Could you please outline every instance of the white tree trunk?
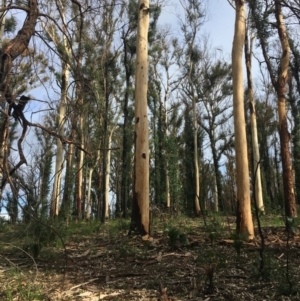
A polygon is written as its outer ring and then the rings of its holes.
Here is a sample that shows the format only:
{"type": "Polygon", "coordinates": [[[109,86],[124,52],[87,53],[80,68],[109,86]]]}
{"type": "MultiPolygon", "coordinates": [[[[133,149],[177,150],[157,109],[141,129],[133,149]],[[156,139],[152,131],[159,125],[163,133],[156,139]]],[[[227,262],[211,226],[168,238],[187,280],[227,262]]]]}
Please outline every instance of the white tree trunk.
{"type": "MultiPolygon", "coordinates": [[[[54,180],[52,193],[51,200],[51,212],[52,216],[57,216],[59,213],[59,207],[61,191],[61,182],[63,167],[63,145],[60,139],[56,139],[56,146],[57,144],[54,176],[54,180]]],[[[68,89],[69,77],[69,66],[66,62],[62,60],[62,71],[61,94],[61,99],[58,108],[57,122],[58,132],[60,136],[64,136],[64,129],[66,109],[66,105],[68,89]]],[[[52,39],[57,48],[60,44],[60,40],[57,39],[57,34],[49,29],[44,23],[43,26],[44,29],[52,39]]],[[[67,58],[70,54],[70,48],[66,37],[63,33],[62,40],[65,52],[67,58]]],[[[65,22],[65,17],[63,14],[63,19],[65,22]]]]}
{"type": "Polygon", "coordinates": [[[250,108],[251,137],[252,139],[253,164],[254,177],[255,192],[255,199],[257,207],[260,211],[264,213],[264,205],[263,200],[261,179],[260,160],[259,148],[257,128],[257,124],[255,104],[252,75],[252,52],[254,36],[250,38],[250,46],[248,39],[248,33],[245,42],[245,54],[247,71],[248,89],[248,93],[250,108]]]}
{"type": "Polygon", "coordinates": [[[245,9],[244,0],[235,0],[236,6],[235,28],[232,52],[232,64],[233,86],[234,121],[235,143],[236,167],[237,191],[238,210],[237,223],[237,230],[248,239],[253,239],[254,235],[254,231],[251,211],[250,190],[248,160],[246,132],[246,126],[244,112],[244,94],[243,71],[242,60],[243,62],[243,50],[245,38],[245,9]]]}
{"type": "Polygon", "coordinates": [[[94,167],[93,167],[89,169],[88,180],[88,186],[87,197],[86,214],[86,219],[90,219],[91,217],[92,208],[91,195],[91,190],[92,176],[94,169],[94,167]]]}
{"type": "MultiPolygon", "coordinates": [[[[82,150],[78,150],[79,154],[79,157],[77,163],[77,207],[78,219],[82,219],[82,198],[83,178],[83,171],[84,153],[82,150]]],[[[84,119],[83,114],[80,114],[79,119],[79,128],[80,146],[83,150],[84,146],[84,140],[83,129],[84,119]]],[[[79,101],[80,106],[84,102],[81,98],[79,101]]]]}
{"type": "MultiPolygon", "coordinates": [[[[56,217],[59,213],[59,208],[61,189],[61,182],[63,167],[63,145],[60,139],[57,138],[56,141],[57,146],[56,151],[55,169],[55,173],[53,187],[51,205],[52,203],[52,214],[56,217]]],[[[62,136],[64,135],[64,129],[66,109],[66,104],[68,84],[69,73],[68,69],[68,65],[63,63],[62,77],[63,77],[62,83],[61,94],[61,100],[58,109],[57,123],[58,125],[58,134],[62,136]]]]}
{"type": "Polygon", "coordinates": [[[106,171],[105,175],[106,179],[105,184],[106,182],[105,193],[105,197],[106,201],[105,206],[105,217],[108,218],[109,218],[109,186],[110,178],[111,160],[111,145],[113,132],[112,130],[108,138],[108,149],[106,153],[107,157],[106,158],[106,171]]]}

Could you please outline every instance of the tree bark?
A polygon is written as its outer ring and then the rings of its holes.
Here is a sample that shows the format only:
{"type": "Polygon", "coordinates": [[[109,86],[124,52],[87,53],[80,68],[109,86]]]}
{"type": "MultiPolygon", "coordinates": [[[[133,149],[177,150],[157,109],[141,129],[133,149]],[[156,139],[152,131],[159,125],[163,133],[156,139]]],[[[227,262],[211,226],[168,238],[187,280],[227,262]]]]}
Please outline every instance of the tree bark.
{"type": "Polygon", "coordinates": [[[135,147],[134,164],[134,173],[133,196],[132,212],[130,230],[137,230],[143,237],[143,239],[148,239],[150,234],[149,207],[149,157],[148,124],[147,101],[148,79],[148,40],[149,18],[149,0],[139,0],[138,5],[138,20],[137,43],[136,73],[135,78],[135,122],[134,143],[135,147]]]}
{"type": "MultiPolygon", "coordinates": [[[[61,191],[61,185],[63,166],[63,145],[61,140],[57,138],[56,143],[57,148],[56,149],[55,172],[51,202],[51,207],[50,216],[58,216],[59,212],[59,207],[61,191]]],[[[60,102],[58,106],[57,125],[58,129],[58,134],[62,137],[64,134],[64,129],[66,109],[66,104],[68,92],[69,74],[69,64],[63,59],[61,59],[62,68],[61,85],[61,98],[60,102]]],[[[62,44],[56,33],[52,32],[47,26],[43,24],[44,30],[49,34],[57,48],[62,44]]],[[[68,45],[66,35],[63,31],[62,42],[66,56],[66,59],[68,59],[70,55],[70,48],[68,45]]],[[[65,11],[63,10],[62,17],[65,23],[65,11]]]]}
{"type": "MultiPolygon", "coordinates": [[[[74,146],[73,144],[69,144],[67,153],[65,154],[66,160],[66,170],[64,182],[64,187],[63,196],[60,213],[59,214],[66,220],[66,224],[68,224],[70,215],[70,202],[71,193],[73,185],[73,178],[72,174],[74,151],[74,146]]],[[[73,141],[73,140],[76,135],[75,126],[73,123],[71,133],[70,140],[73,141]]]]}
{"type": "Polygon", "coordinates": [[[200,207],[200,198],[199,200],[200,194],[200,186],[199,171],[198,152],[198,124],[196,112],[196,100],[194,94],[193,97],[192,103],[193,113],[193,118],[194,136],[193,134],[194,142],[194,162],[195,182],[195,192],[194,207],[196,215],[199,215],[201,210],[200,207]]]}
{"type": "Polygon", "coordinates": [[[235,0],[236,7],[235,28],[232,52],[232,64],[233,86],[234,119],[235,145],[237,192],[237,231],[242,235],[249,240],[254,239],[254,231],[251,211],[250,192],[249,178],[248,159],[246,134],[244,110],[244,94],[242,61],[245,36],[245,6],[243,0],[235,0]]]}
{"type": "Polygon", "coordinates": [[[288,78],[288,73],[290,57],[290,49],[289,42],[287,36],[283,18],[282,13],[281,4],[279,0],[275,0],[275,13],[277,24],[278,32],[281,44],[282,50],[282,54],[278,74],[278,79],[275,87],[277,94],[278,107],[279,123],[279,130],[281,149],[281,154],[283,173],[283,180],[285,203],[285,213],[287,217],[297,217],[297,211],[295,198],[294,185],[293,173],[291,163],[289,142],[290,138],[288,128],[286,108],[286,86],[288,78]]]}
{"type": "MultiPolygon", "coordinates": [[[[169,167],[169,164],[168,159],[165,151],[164,157],[165,163],[166,181],[166,208],[169,209],[171,208],[171,204],[170,187],[169,167]]],[[[168,139],[169,134],[168,127],[168,120],[167,103],[168,91],[169,87],[168,86],[165,92],[164,103],[164,123],[165,135],[165,139],[168,139]]]]}
{"type": "Polygon", "coordinates": [[[106,167],[105,176],[106,178],[104,190],[105,198],[105,210],[104,214],[106,219],[110,218],[109,217],[109,187],[110,179],[111,161],[111,149],[112,137],[114,130],[115,129],[112,129],[108,137],[108,149],[106,153],[106,167]]]}
{"type": "MultiPolygon", "coordinates": [[[[82,193],[83,185],[82,187],[83,177],[83,169],[84,153],[82,150],[78,149],[79,155],[78,153],[77,164],[76,189],[77,189],[76,194],[77,212],[77,216],[80,221],[83,217],[82,212],[82,193]]],[[[83,113],[80,113],[79,120],[79,125],[78,134],[80,142],[80,146],[83,150],[84,144],[84,139],[83,130],[84,120],[83,113]]],[[[82,106],[83,102],[81,95],[79,101],[78,99],[79,111],[82,106]]]]}
{"type": "MultiPolygon", "coordinates": [[[[12,62],[26,50],[29,44],[31,38],[34,34],[38,16],[39,13],[37,0],[29,0],[28,3],[28,7],[27,16],[24,22],[23,27],[19,30],[17,35],[6,44],[0,51],[0,82],[1,102],[5,99],[9,106],[15,101],[10,89],[11,74],[12,62]]],[[[9,129],[9,117],[5,116],[3,125],[0,132],[0,177],[2,176],[3,181],[3,173],[5,164],[7,149],[7,141],[9,129]]],[[[20,141],[20,145],[19,152],[21,160],[15,168],[16,169],[22,164],[26,162],[25,158],[22,151],[21,146],[22,139],[18,141],[20,141]]],[[[5,183],[2,184],[1,195],[5,185],[5,183]]]]}
{"type": "Polygon", "coordinates": [[[277,96],[279,123],[279,131],[282,166],[282,174],[284,191],[285,205],[285,213],[287,217],[296,217],[297,215],[294,187],[293,173],[291,164],[289,140],[290,140],[288,128],[286,109],[286,86],[288,79],[288,73],[290,57],[290,48],[282,13],[281,4],[281,0],[275,0],[275,9],[274,11],[276,19],[278,33],[281,45],[282,53],[278,70],[273,67],[267,52],[267,43],[261,23],[260,16],[258,9],[256,6],[257,2],[255,1],[250,1],[249,3],[253,15],[253,19],[256,23],[257,31],[266,65],[271,79],[272,84],[276,92],[277,96]]]}
{"type": "Polygon", "coordinates": [[[245,56],[247,77],[248,89],[249,104],[250,110],[251,136],[252,143],[253,161],[253,176],[255,191],[255,199],[257,207],[261,212],[265,212],[262,193],[261,175],[260,166],[260,159],[258,138],[256,113],[254,96],[252,76],[252,51],[253,39],[250,40],[250,46],[248,39],[248,31],[246,28],[245,43],[245,56]]]}
{"type": "Polygon", "coordinates": [[[128,207],[129,191],[130,191],[129,186],[130,181],[129,180],[132,173],[131,162],[131,154],[132,156],[131,149],[130,140],[131,140],[129,136],[130,132],[131,120],[128,107],[129,99],[129,91],[131,87],[131,80],[132,74],[130,66],[130,62],[127,57],[127,40],[125,35],[123,39],[124,43],[124,61],[123,59],[125,70],[125,79],[126,85],[124,98],[123,111],[124,115],[123,120],[123,130],[122,153],[122,160],[121,183],[121,189],[120,200],[121,200],[118,210],[122,212],[122,217],[127,218],[128,211],[128,207]]]}
{"type": "MultiPolygon", "coordinates": [[[[56,143],[57,147],[56,151],[55,172],[53,187],[51,203],[51,216],[58,216],[59,212],[59,206],[61,190],[61,182],[63,167],[63,145],[60,139],[56,138],[56,143]]],[[[63,137],[64,134],[64,126],[65,122],[66,104],[68,84],[68,68],[67,64],[63,63],[62,71],[61,94],[61,100],[58,109],[57,123],[58,125],[58,134],[63,137]]]]}

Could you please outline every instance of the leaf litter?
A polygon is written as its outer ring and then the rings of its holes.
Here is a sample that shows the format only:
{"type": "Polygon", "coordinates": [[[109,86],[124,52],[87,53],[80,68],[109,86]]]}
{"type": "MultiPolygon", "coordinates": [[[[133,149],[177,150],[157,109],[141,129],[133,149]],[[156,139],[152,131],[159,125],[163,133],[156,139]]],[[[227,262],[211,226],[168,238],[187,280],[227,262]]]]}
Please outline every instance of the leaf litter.
{"type": "MultiPolygon", "coordinates": [[[[105,232],[83,236],[66,242],[67,265],[62,250],[48,247],[44,250],[48,257],[42,252],[35,262],[21,252],[9,246],[2,247],[0,251],[0,300],[6,300],[8,288],[11,290],[12,300],[25,300],[20,297],[20,287],[31,284],[38,288],[44,298],[39,300],[80,300],[84,301],[107,300],[158,300],[162,301],[193,300],[230,300],[234,301],[251,300],[300,300],[300,253],[299,249],[300,241],[299,236],[293,236],[287,249],[286,241],[287,235],[283,227],[270,227],[262,228],[266,243],[264,254],[264,270],[259,273],[259,249],[261,244],[258,235],[251,243],[242,243],[240,255],[238,255],[229,231],[224,230],[212,241],[211,236],[194,221],[186,227],[188,242],[173,241],[162,231],[153,231],[151,241],[144,241],[138,236],[128,237],[126,231],[117,234],[113,237],[105,232]],[[23,276],[18,273],[12,273],[10,269],[15,269],[12,263],[19,268],[23,276]]],[[[5,235],[1,233],[0,238],[4,240],[5,235]]]]}

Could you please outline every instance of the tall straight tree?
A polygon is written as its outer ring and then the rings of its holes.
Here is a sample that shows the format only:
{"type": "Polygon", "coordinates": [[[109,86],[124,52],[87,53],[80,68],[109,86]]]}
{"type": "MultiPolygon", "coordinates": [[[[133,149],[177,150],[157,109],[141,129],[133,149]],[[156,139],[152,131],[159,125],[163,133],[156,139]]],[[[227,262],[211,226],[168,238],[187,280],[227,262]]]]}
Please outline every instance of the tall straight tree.
{"type": "Polygon", "coordinates": [[[134,144],[135,148],[134,159],[134,172],[133,197],[131,221],[130,230],[137,231],[143,236],[143,239],[149,239],[150,224],[149,215],[149,157],[148,126],[147,103],[148,77],[148,40],[149,18],[149,0],[139,0],[138,5],[138,20],[137,43],[136,73],[135,76],[135,121],[134,144]]]}
{"type": "Polygon", "coordinates": [[[262,2],[250,0],[249,4],[251,11],[253,23],[254,23],[257,33],[266,65],[269,73],[272,84],[277,95],[277,99],[279,122],[279,130],[281,153],[283,185],[284,189],[285,207],[285,213],[287,217],[297,217],[297,212],[294,188],[294,180],[291,162],[290,147],[290,135],[288,129],[288,125],[286,107],[286,89],[288,78],[288,72],[290,60],[290,47],[284,22],[280,0],[274,0],[272,10],[270,6],[266,7],[262,16],[261,12],[263,8],[262,2]],[[270,23],[268,19],[270,12],[274,12],[276,21],[276,26],[281,47],[281,55],[278,66],[274,67],[274,65],[271,61],[273,56],[268,53],[268,38],[267,34],[270,31],[265,27],[270,23]]]}
{"type": "Polygon", "coordinates": [[[300,104],[298,100],[300,93],[300,53],[299,48],[297,48],[294,41],[290,38],[289,42],[290,42],[291,53],[293,58],[290,63],[291,76],[289,79],[289,97],[288,99],[291,106],[291,111],[293,118],[294,122],[294,126],[292,131],[293,151],[293,164],[295,172],[296,201],[300,205],[300,104]]]}
{"type": "MultiPolygon", "coordinates": [[[[66,34],[66,28],[64,25],[62,28],[62,35],[60,36],[58,32],[56,27],[52,26],[47,26],[46,24],[42,23],[43,28],[54,44],[60,55],[61,61],[61,72],[60,91],[61,89],[60,101],[57,107],[56,125],[58,129],[58,134],[62,137],[64,134],[64,127],[66,120],[66,108],[68,92],[69,78],[69,66],[68,62],[70,55],[71,50],[68,41],[66,34]]],[[[56,138],[56,148],[55,165],[53,187],[51,199],[51,203],[50,216],[58,216],[59,212],[60,199],[61,191],[61,184],[63,169],[63,157],[64,155],[63,144],[59,138],[56,138]]],[[[66,24],[66,10],[63,3],[59,2],[59,6],[56,2],[56,7],[62,20],[63,24],[66,24]]]]}
{"type": "Polygon", "coordinates": [[[247,27],[245,38],[245,57],[247,77],[248,89],[248,93],[250,112],[251,134],[252,145],[253,159],[253,169],[255,192],[255,200],[258,208],[261,212],[265,212],[263,200],[261,179],[260,164],[260,159],[258,138],[257,129],[257,124],[255,104],[252,75],[252,53],[253,43],[254,37],[251,37],[249,42],[248,31],[247,27]]]}
{"type": "Polygon", "coordinates": [[[194,177],[195,181],[194,198],[194,206],[195,214],[198,215],[200,214],[200,183],[199,170],[198,147],[198,133],[197,108],[197,98],[195,88],[195,84],[193,80],[195,77],[195,65],[200,58],[201,60],[201,54],[196,44],[197,35],[201,26],[204,22],[203,0],[181,0],[180,2],[183,8],[185,16],[185,22],[182,22],[181,28],[184,35],[184,42],[187,46],[186,52],[187,56],[186,66],[186,75],[188,83],[187,87],[188,93],[185,92],[192,102],[193,122],[193,129],[194,151],[193,155],[194,167],[194,177]]]}
{"type": "Polygon", "coordinates": [[[283,172],[283,179],[285,203],[285,212],[287,217],[297,217],[297,212],[294,189],[294,178],[291,164],[289,138],[290,137],[288,129],[286,106],[286,88],[288,77],[288,73],[290,58],[290,48],[282,13],[281,5],[281,1],[275,0],[275,15],[277,23],[277,28],[282,50],[282,54],[278,74],[278,79],[275,88],[277,93],[279,124],[279,130],[281,149],[281,153],[283,172]]]}
{"type": "Polygon", "coordinates": [[[251,210],[251,208],[249,174],[246,133],[244,107],[243,69],[242,65],[243,57],[243,50],[245,38],[245,30],[246,26],[245,17],[245,9],[244,0],[235,0],[235,27],[232,51],[232,66],[233,88],[234,120],[235,144],[237,190],[237,232],[248,237],[246,239],[253,239],[254,235],[254,231],[251,210]]]}

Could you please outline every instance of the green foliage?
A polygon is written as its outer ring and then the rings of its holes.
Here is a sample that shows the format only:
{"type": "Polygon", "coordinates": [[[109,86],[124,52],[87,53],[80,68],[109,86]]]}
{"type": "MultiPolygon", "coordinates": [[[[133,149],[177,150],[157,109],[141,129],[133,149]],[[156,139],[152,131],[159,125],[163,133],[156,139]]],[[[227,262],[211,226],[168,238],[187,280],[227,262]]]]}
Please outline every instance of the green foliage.
{"type": "Polygon", "coordinates": [[[298,220],[295,218],[294,217],[290,217],[286,216],[285,221],[286,225],[286,229],[291,233],[293,234],[297,234],[299,233],[298,226],[298,220]]]}
{"type": "Polygon", "coordinates": [[[11,282],[4,286],[4,287],[1,293],[0,291],[0,296],[1,300],[11,301],[15,300],[30,301],[46,300],[46,296],[42,293],[42,290],[40,286],[29,281],[28,280],[28,276],[23,275],[18,272],[12,272],[13,274],[14,281],[11,282]]]}
{"type": "Polygon", "coordinates": [[[119,218],[111,221],[110,222],[108,226],[108,229],[110,236],[115,237],[119,235],[120,235],[120,233],[124,234],[125,233],[127,234],[129,227],[130,223],[130,219],[119,218]]]}
{"type": "Polygon", "coordinates": [[[119,257],[124,258],[136,255],[138,251],[136,247],[131,243],[129,239],[124,241],[123,241],[119,248],[118,247],[119,257]]]}
{"type": "Polygon", "coordinates": [[[61,223],[57,222],[58,223],[51,223],[45,219],[40,222],[33,220],[27,225],[26,230],[25,242],[23,247],[25,251],[27,251],[32,254],[34,258],[38,258],[43,248],[50,245],[53,246],[60,246],[60,239],[55,232],[59,233],[64,236],[65,230],[61,223]]]}
{"type": "Polygon", "coordinates": [[[167,226],[166,228],[165,226],[164,232],[168,237],[169,241],[169,245],[170,245],[172,249],[174,249],[178,246],[186,246],[189,242],[186,234],[177,228],[176,228],[172,226],[167,226]]]}
{"type": "Polygon", "coordinates": [[[233,246],[235,250],[236,251],[238,256],[240,256],[242,247],[244,243],[248,237],[248,235],[247,234],[233,233],[231,236],[231,237],[233,240],[233,246]]]}
{"type": "Polygon", "coordinates": [[[206,248],[205,255],[202,250],[200,251],[198,256],[196,258],[195,263],[198,269],[197,277],[198,281],[205,281],[206,285],[206,289],[208,293],[212,293],[214,289],[214,282],[216,272],[225,267],[226,258],[219,253],[214,250],[213,248],[209,247],[207,250],[206,248]]]}
{"type": "Polygon", "coordinates": [[[0,218],[0,233],[3,233],[7,231],[8,225],[8,221],[1,217],[0,218]]]}
{"type": "Polygon", "coordinates": [[[223,230],[222,219],[222,217],[217,215],[218,214],[214,214],[212,218],[213,219],[210,219],[208,224],[207,225],[206,230],[211,243],[212,246],[214,242],[214,241],[220,237],[223,230]]]}
{"type": "Polygon", "coordinates": [[[13,16],[9,17],[6,17],[5,22],[5,30],[4,28],[5,33],[13,33],[16,29],[17,23],[17,19],[13,16]]]}

